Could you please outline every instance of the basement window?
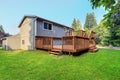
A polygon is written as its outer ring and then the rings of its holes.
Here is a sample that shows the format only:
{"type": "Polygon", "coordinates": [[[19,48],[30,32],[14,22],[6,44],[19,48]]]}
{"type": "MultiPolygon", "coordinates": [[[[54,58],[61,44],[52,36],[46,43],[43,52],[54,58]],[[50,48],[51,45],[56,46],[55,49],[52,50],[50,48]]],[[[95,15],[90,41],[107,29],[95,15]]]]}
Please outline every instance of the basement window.
{"type": "Polygon", "coordinates": [[[44,29],[47,30],[52,30],[52,24],[50,23],[44,22],[44,29]]]}
{"type": "Polygon", "coordinates": [[[24,39],[23,41],[22,39],[22,45],[26,44],[25,43],[24,39]]]}

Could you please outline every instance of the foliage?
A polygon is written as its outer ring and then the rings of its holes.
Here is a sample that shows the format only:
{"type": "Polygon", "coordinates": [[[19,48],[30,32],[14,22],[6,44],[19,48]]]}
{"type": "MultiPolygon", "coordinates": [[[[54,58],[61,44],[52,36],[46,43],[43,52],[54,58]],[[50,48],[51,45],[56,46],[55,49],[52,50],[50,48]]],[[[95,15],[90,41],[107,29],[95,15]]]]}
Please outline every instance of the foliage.
{"type": "Polygon", "coordinates": [[[102,19],[100,23],[97,27],[92,27],[94,28],[90,29],[96,33],[96,41],[98,44],[105,45],[109,45],[109,33],[108,29],[104,26],[104,21],[102,19]]]}
{"type": "Polygon", "coordinates": [[[110,44],[114,46],[120,46],[120,34],[119,29],[120,31],[120,26],[118,25],[114,26],[112,26],[109,28],[110,36],[110,44]]]}
{"type": "Polygon", "coordinates": [[[1,24],[0,26],[0,48],[2,45],[2,38],[10,36],[10,34],[6,33],[5,32],[1,24]]]}
{"type": "Polygon", "coordinates": [[[87,28],[84,29],[87,35],[89,36],[92,30],[87,28]]]}
{"type": "Polygon", "coordinates": [[[87,13],[85,22],[84,27],[85,28],[91,29],[93,27],[97,25],[97,24],[94,13],[87,13]]]}
{"type": "Polygon", "coordinates": [[[3,32],[4,34],[4,30],[1,24],[0,27],[0,32],[3,32]]]}
{"type": "Polygon", "coordinates": [[[102,6],[106,8],[104,9],[109,11],[108,12],[105,16],[104,14],[104,18],[105,24],[104,24],[108,29],[109,27],[109,33],[110,33],[109,37],[109,41],[111,41],[108,43],[114,46],[120,46],[120,0],[104,0],[106,1],[100,0],[90,0],[91,4],[92,2],[93,8],[96,8],[102,6]]]}
{"type": "Polygon", "coordinates": [[[96,8],[101,6],[105,7],[105,11],[106,10],[112,9],[114,4],[118,1],[120,0],[89,0],[92,4],[92,8],[96,8]]]}
{"type": "Polygon", "coordinates": [[[51,55],[47,52],[43,51],[8,51],[0,50],[0,79],[3,80],[119,80],[120,78],[119,74],[120,72],[120,63],[119,65],[120,59],[120,51],[118,50],[104,49],[100,49],[98,52],[94,53],[86,53],[77,57],[65,55],[61,56],[51,55]]]}
{"type": "Polygon", "coordinates": [[[7,37],[11,35],[9,33],[5,33],[4,29],[3,28],[1,24],[0,29],[0,41],[3,37],[7,37]]]}
{"type": "Polygon", "coordinates": [[[75,19],[75,17],[72,24],[72,28],[76,31],[82,29],[82,26],[79,19],[75,19]]]}

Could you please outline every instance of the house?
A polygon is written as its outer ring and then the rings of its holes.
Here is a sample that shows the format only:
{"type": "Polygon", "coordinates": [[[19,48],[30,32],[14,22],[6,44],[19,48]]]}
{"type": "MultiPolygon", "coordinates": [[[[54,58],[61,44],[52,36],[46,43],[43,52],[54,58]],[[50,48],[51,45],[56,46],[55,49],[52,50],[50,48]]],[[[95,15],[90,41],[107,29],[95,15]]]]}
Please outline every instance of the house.
{"type": "MultiPolygon", "coordinates": [[[[20,49],[25,50],[35,50],[36,48],[35,42],[37,37],[47,37],[62,38],[64,36],[68,36],[72,34],[73,29],[69,27],[62,24],[60,24],[56,22],[49,20],[36,16],[24,16],[20,23],[18,27],[20,31],[19,32],[18,34],[13,36],[7,37],[6,38],[3,42],[3,47],[7,50],[16,50],[20,49]]],[[[55,41],[56,44],[56,42],[58,43],[62,42],[60,40],[56,40],[58,41],[55,41]]]]}
{"type": "Polygon", "coordinates": [[[20,49],[20,35],[18,34],[16,35],[3,38],[2,45],[3,48],[7,50],[16,50],[20,49]]]}
{"type": "Polygon", "coordinates": [[[79,52],[85,50],[89,50],[89,48],[90,48],[90,51],[96,51],[96,46],[94,38],[95,37],[95,33],[93,32],[88,36],[85,31],[81,30],[78,32],[76,32],[80,34],[78,35],[74,35],[73,32],[74,30],[71,28],[62,24],[60,24],[56,22],[49,20],[36,16],[24,16],[20,23],[18,27],[19,27],[20,30],[18,34],[13,36],[7,37],[3,40],[3,44],[2,45],[4,49],[9,50],[17,50],[19,49],[24,50],[28,50],[45,49],[52,51],[50,52],[55,54],[61,52],[61,51],[65,52],[74,53],[79,52]],[[90,45],[93,47],[89,47],[90,45]]]}

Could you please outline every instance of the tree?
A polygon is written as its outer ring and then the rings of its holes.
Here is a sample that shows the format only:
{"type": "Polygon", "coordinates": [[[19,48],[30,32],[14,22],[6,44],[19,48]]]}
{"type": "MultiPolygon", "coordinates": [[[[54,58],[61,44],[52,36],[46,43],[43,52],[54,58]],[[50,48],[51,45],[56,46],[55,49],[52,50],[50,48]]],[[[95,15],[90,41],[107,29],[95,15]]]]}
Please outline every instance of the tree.
{"type": "Polygon", "coordinates": [[[1,24],[0,27],[0,32],[3,32],[4,34],[4,30],[1,24]]]}
{"type": "Polygon", "coordinates": [[[5,37],[11,36],[10,35],[9,33],[5,33],[3,28],[1,24],[0,26],[0,40],[5,37]]]}
{"type": "Polygon", "coordinates": [[[109,45],[109,33],[108,29],[104,26],[104,22],[105,21],[101,20],[98,26],[92,28],[91,30],[95,32],[96,33],[96,37],[95,38],[97,43],[101,45],[109,45]]]}
{"type": "Polygon", "coordinates": [[[108,28],[110,36],[109,34],[109,40],[110,42],[109,43],[114,46],[120,46],[120,0],[104,0],[106,1],[100,0],[90,0],[90,1],[92,4],[93,9],[98,7],[103,6],[105,9],[106,11],[107,9],[108,13],[104,15],[104,19],[105,23],[104,25],[108,28]]]}
{"type": "Polygon", "coordinates": [[[87,27],[87,29],[91,29],[93,27],[97,25],[97,24],[94,13],[87,13],[85,22],[84,26],[85,30],[87,27]]]}
{"type": "Polygon", "coordinates": [[[75,19],[75,17],[72,24],[72,28],[76,31],[82,29],[82,26],[79,19],[75,19]]]}
{"type": "Polygon", "coordinates": [[[88,0],[91,2],[92,6],[93,9],[97,8],[101,6],[103,6],[105,9],[106,10],[109,12],[105,15],[104,16],[104,20],[106,21],[106,25],[109,26],[111,25],[113,21],[116,23],[117,22],[118,24],[118,21],[120,25],[120,22],[115,19],[115,15],[117,18],[118,15],[116,14],[120,12],[120,6],[119,8],[120,4],[120,0],[104,0],[106,1],[100,0],[88,0]],[[113,19],[114,19],[115,20],[113,20],[113,19]]]}
{"type": "Polygon", "coordinates": [[[77,19],[77,30],[83,29],[82,28],[82,27],[81,23],[79,19],[77,19]]]}

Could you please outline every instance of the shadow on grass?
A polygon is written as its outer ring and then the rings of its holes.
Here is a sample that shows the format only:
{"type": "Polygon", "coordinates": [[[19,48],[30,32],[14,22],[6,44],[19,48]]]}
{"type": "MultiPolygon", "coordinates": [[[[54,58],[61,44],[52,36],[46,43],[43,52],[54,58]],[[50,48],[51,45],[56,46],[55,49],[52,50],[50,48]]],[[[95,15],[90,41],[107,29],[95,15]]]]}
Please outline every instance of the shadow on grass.
{"type": "Polygon", "coordinates": [[[71,55],[75,57],[77,57],[85,54],[88,53],[88,50],[83,50],[85,51],[82,51],[75,53],[63,52],[62,55],[71,55]]]}
{"type": "Polygon", "coordinates": [[[86,54],[87,52],[88,54],[88,50],[84,50],[76,53],[71,54],[76,57],[86,54]]]}
{"type": "MultiPolygon", "coordinates": [[[[76,53],[69,53],[69,52],[60,52],[60,54],[53,54],[53,55],[57,55],[57,56],[70,56],[71,54],[72,56],[77,57],[88,53],[89,51],[88,50],[84,50],[76,53]]],[[[45,51],[47,52],[50,53],[50,50],[47,50],[47,49],[37,49],[37,50],[42,50],[42,51],[45,51]]],[[[95,53],[95,52],[92,52],[92,53],[95,53]]],[[[97,52],[97,51],[96,51],[97,52]]]]}

